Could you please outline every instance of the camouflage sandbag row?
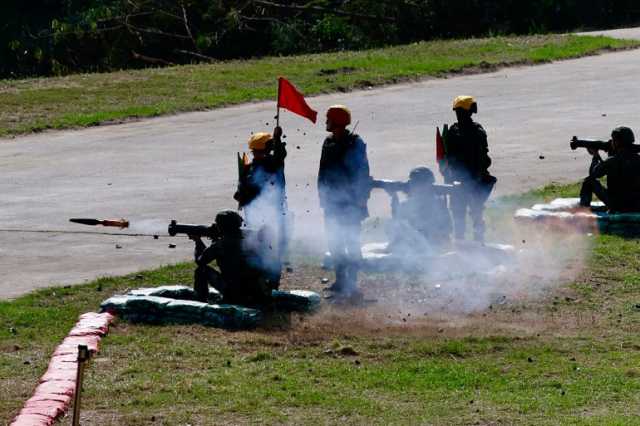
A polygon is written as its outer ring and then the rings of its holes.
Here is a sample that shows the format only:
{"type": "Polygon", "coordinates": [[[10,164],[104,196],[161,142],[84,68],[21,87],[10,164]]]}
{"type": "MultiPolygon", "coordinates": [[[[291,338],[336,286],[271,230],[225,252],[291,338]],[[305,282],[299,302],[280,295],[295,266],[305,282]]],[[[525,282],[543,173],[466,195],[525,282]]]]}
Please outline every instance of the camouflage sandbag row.
{"type": "MultiPolygon", "coordinates": [[[[301,290],[281,291],[275,291],[272,293],[274,301],[275,309],[285,312],[311,312],[315,310],[319,307],[321,300],[321,296],[314,292],[301,290]]],[[[197,301],[196,295],[193,289],[185,286],[174,285],[149,288],[142,288],[130,291],[126,294],[133,296],[148,296],[182,300],[190,300],[197,301]]],[[[222,302],[222,296],[215,288],[209,287],[209,303],[213,304],[222,302]]]]}
{"type": "Polygon", "coordinates": [[[256,327],[262,320],[263,316],[261,311],[234,305],[218,305],[186,300],[179,300],[154,296],[125,295],[112,297],[101,303],[101,311],[113,313],[131,322],[156,323],[200,324],[215,327],[229,329],[248,329],[256,327]]]}

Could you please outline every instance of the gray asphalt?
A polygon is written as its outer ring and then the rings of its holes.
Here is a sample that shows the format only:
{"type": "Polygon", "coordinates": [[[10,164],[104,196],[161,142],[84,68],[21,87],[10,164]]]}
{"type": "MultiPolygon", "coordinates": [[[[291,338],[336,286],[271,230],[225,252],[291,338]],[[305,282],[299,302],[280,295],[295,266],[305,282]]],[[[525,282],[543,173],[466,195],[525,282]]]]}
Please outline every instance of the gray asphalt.
{"type": "MultiPolygon", "coordinates": [[[[235,206],[232,197],[237,176],[235,157],[252,131],[268,130],[273,126],[274,102],[265,102],[212,111],[191,113],[82,130],[37,134],[0,142],[0,192],[3,196],[0,212],[0,298],[11,298],[41,287],[76,284],[102,276],[118,275],[189,259],[192,247],[186,239],[67,234],[63,232],[29,233],[5,230],[98,231],[67,222],[70,217],[126,217],[134,226],[131,232],[162,233],[170,219],[199,223],[209,223],[218,209],[235,206]]],[[[640,64],[640,50],[613,53],[533,67],[512,68],[493,73],[427,81],[344,94],[321,96],[309,99],[310,104],[322,112],[331,104],[344,103],[351,107],[360,133],[368,144],[372,175],[379,178],[405,178],[412,167],[421,164],[435,166],[434,134],[436,126],[455,120],[450,107],[453,97],[462,93],[477,96],[480,112],[477,118],[488,131],[494,174],[500,179],[495,195],[515,193],[553,182],[572,182],[585,175],[589,160],[587,153],[568,150],[570,136],[606,138],[613,127],[624,124],[637,128],[637,105],[640,93],[637,77],[640,64]]],[[[287,167],[289,193],[297,215],[297,228],[321,241],[322,225],[319,216],[314,183],[324,131],[322,123],[317,126],[284,111],[282,119],[290,151],[287,167]]],[[[372,214],[384,214],[386,199],[377,194],[372,202],[372,214]]],[[[616,31],[613,35],[640,38],[640,29],[616,31]]]]}

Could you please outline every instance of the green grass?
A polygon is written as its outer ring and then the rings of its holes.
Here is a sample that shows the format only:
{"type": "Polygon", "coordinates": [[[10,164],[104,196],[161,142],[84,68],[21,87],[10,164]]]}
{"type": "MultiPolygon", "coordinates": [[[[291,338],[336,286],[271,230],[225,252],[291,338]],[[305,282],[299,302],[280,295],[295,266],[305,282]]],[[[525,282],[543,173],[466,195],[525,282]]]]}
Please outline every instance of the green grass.
{"type": "Polygon", "coordinates": [[[99,74],[70,75],[66,77],[0,81],[0,137],[44,130],[87,126],[139,117],[148,117],[276,98],[276,77],[285,75],[308,95],[339,91],[345,91],[401,81],[442,76],[453,73],[486,71],[513,64],[531,64],[576,57],[612,50],[638,47],[639,42],[602,37],[547,35],[523,37],[503,37],[480,39],[426,42],[381,49],[225,62],[208,65],[183,66],[99,74]]]}
{"type": "MultiPolygon", "coordinates": [[[[175,424],[419,424],[638,425],[640,416],[640,241],[616,236],[593,236],[593,245],[584,273],[541,300],[515,301],[485,312],[456,318],[429,317],[412,319],[407,326],[376,320],[375,306],[365,311],[326,309],[313,317],[293,317],[290,322],[248,332],[229,332],[197,326],[144,326],[118,322],[103,341],[101,351],[87,372],[83,399],[84,425],[175,424]],[[352,348],[357,354],[344,356],[343,347],[352,348]]],[[[193,265],[183,264],[124,277],[101,279],[87,285],[40,290],[11,302],[0,302],[0,422],[7,422],[31,393],[51,353],[82,312],[95,310],[102,299],[127,289],[169,283],[189,283],[193,265]]],[[[286,276],[284,286],[319,290],[323,271],[308,260],[286,276]]],[[[575,195],[577,186],[552,186],[503,201],[511,207],[560,196],[575,195]]],[[[380,276],[363,276],[363,287],[374,286],[380,276]]],[[[384,314],[399,320],[401,313],[389,312],[384,314]]]]}

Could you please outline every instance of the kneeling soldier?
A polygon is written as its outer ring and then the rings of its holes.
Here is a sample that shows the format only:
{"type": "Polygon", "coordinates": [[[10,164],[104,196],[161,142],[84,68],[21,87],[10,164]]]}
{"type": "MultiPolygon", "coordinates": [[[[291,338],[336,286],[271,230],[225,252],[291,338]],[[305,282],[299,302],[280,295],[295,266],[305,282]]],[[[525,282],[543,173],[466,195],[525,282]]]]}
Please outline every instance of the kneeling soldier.
{"type": "Polygon", "coordinates": [[[632,149],[635,138],[631,129],[627,127],[618,127],[611,132],[612,151],[609,158],[603,161],[597,150],[588,150],[593,157],[589,175],[583,182],[580,197],[582,206],[589,207],[594,193],[612,212],[640,212],[640,155],[636,154],[632,149]],[[607,187],[603,186],[598,179],[607,176],[607,187]]]}
{"type": "Polygon", "coordinates": [[[200,301],[207,302],[210,285],[223,295],[223,303],[236,304],[254,307],[267,305],[270,301],[272,289],[269,284],[268,278],[263,270],[260,254],[251,248],[252,244],[248,244],[242,229],[242,218],[235,211],[223,211],[216,216],[215,223],[221,235],[207,248],[199,236],[189,236],[195,243],[195,260],[197,267],[194,276],[194,288],[200,301]],[[214,260],[217,262],[218,271],[207,265],[214,260]]]}

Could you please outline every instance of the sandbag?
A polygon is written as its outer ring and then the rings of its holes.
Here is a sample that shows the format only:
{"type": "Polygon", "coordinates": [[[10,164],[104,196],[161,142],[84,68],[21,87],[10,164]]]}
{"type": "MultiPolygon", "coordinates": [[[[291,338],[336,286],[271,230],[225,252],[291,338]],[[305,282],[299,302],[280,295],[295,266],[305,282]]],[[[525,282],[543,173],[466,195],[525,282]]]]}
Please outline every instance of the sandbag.
{"type": "Polygon", "coordinates": [[[64,404],[60,402],[48,401],[38,401],[36,402],[27,403],[24,408],[20,412],[20,414],[26,414],[39,415],[50,418],[55,419],[59,416],[63,415],[66,408],[64,404]]]}
{"type": "Polygon", "coordinates": [[[593,202],[590,210],[580,206],[578,198],[558,198],[547,204],[537,204],[529,209],[525,208],[517,210],[514,217],[517,221],[524,222],[542,223],[556,228],[592,232],[623,232],[640,228],[640,213],[610,213],[606,211],[603,202],[593,202]]]}
{"type": "Polygon", "coordinates": [[[125,296],[115,296],[104,301],[101,305],[101,309],[106,312],[112,312],[125,319],[133,322],[152,323],[166,323],[199,324],[217,327],[237,329],[245,329],[254,328],[262,319],[262,314],[259,310],[233,305],[208,304],[196,301],[178,300],[154,296],[139,296],[127,295],[125,296]]]}
{"type": "MultiPolygon", "coordinates": [[[[197,296],[193,288],[179,285],[173,285],[169,286],[164,286],[149,288],[142,288],[129,291],[127,295],[140,296],[153,296],[181,300],[190,300],[197,301],[197,296]]],[[[222,299],[222,295],[213,287],[209,287],[209,292],[208,303],[219,303],[222,299]]]]}
{"type": "MultiPolygon", "coordinates": [[[[561,212],[560,211],[570,212],[578,210],[584,210],[585,208],[580,205],[580,198],[558,198],[548,203],[536,204],[530,209],[540,211],[548,211],[552,212],[555,211],[561,212]]],[[[598,211],[607,207],[601,202],[591,202],[591,211],[598,211]]]]}
{"type": "Polygon", "coordinates": [[[61,381],[51,381],[39,384],[34,393],[35,394],[51,394],[66,395],[72,397],[75,391],[75,382],[61,381]]]}
{"type": "Polygon", "coordinates": [[[321,302],[321,296],[315,292],[302,290],[283,291],[273,290],[272,295],[276,311],[309,313],[318,309],[321,302]]]}
{"type": "Polygon", "coordinates": [[[11,426],[48,426],[53,425],[55,419],[51,417],[44,416],[39,414],[28,414],[20,414],[12,421],[11,426]]]}

